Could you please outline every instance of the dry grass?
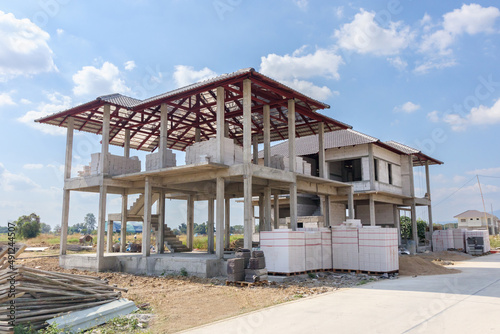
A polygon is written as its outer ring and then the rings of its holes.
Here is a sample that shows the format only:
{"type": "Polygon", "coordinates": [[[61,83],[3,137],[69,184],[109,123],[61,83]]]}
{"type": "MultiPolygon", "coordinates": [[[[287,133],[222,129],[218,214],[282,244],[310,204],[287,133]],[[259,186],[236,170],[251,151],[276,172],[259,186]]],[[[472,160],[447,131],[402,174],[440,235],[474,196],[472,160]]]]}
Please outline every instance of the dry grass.
{"type": "Polygon", "coordinates": [[[494,249],[498,247],[500,247],[500,236],[498,235],[494,236],[490,236],[490,244],[492,249],[494,249]]]}

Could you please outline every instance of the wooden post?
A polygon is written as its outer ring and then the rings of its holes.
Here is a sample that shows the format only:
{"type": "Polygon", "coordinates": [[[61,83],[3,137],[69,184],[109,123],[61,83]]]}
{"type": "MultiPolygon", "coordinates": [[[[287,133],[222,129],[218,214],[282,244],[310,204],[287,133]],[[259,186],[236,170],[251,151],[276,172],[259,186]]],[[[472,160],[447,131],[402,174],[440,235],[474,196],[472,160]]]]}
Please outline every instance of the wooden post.
{"type": "Polygon", "coordinates": [[[319,177],[324,178],[328,178],[327,174],[326,173],[325,150],[324,141],[324,124],[325,123],[321,122],[318,125],[318,140],[319,150],[318,154],[319,172],[319,177]]]}
{"type": "Polygon", "coordinates": [[[223,178],[218,177],[216,183],[216,199],[217,203],[216,214],[216,255],[218,259],[222,259],[224,255],[224,232],[225,228],[224,223],[224,214],[225,208],[224,210],[225,203],[224,199],[225,195],[225,183],[223,178]]]}
{"type": "Polygon", "coordinates": [[[162,189],[160,190],[159,205],[158,226],[158,236],[157,234],[158,241],[157,254],[163,254],[164,252],[164,248],[165,226],[166,213],[165,200],[165,191],[166,190],[162,189]]]}
{"type": "Polygon", "coordinates": [[[129,158],[130,156],[130,129],[125,129],[124,147],[124,157],[129,158]]]}
{"type": "Polygon", "coordinates": [[[105,229],[106,211],[107,185],[101,185],[99,195],[99,209],[98,220],[97,243],[97,248],[96,252],[97,266],[96,271],[103,271],[104,259],[104,241],[105,229]]]}
{"type": "Polygon", "coordinates": [[[251,82],[248,78],[243,81],[243,159],[245,166],[245,172],[243,176],[244,180],[244,247],[248,249],[252,249],[252,224],[253,220],[252,199],[252,173],[251,160],[252,136],[251,129],[252,125],[251,120],[251,82]]]}
{"type": "Polygon", "coordinates": [[[225,198],[225,235],[225,241],[224,246],[225,248],[229,248],[230,246],[230,198],[225,198]]]}
{"type": "Polygon", "coordinates": [[[121,215],[121,223],[120,244],[120,252],[126,252],[126,234],[128,210],[128,194],[126,188],[123,192],[122,196],[121,215]]]}
{"type": "Polygon", "coordinates": [[[271,231],[271,225],[272,227],[271,218],[271,210],[272,212],[271,203],[271,188],[269,187],[265,187],[264,190],[264,231],[271,231]]]}
{"type": "Polygon", "coordinates": [[[159,151],[160,168],[166,167],[166,156],[167,152],[168,130],[168,107],[166,103],[162,103],[160,107],[161,116],[160,125],[160,136],[159,151]]]}
{"type": "Polygon", "coordinates": [[[213,255],[214,251],[214,208],[215,200],[211,197],[208,201],[208,218],[207,227],[208,247],[208,253],[213,255]]]}
{"type": "Polygon", "coordinates": [[[152,197],[152,188],[151,181],[150,177],[146,176],[145,179],[144,205],[143,231],[142,232],[142,253],[143,257],[150,257],[151,233],[151,219],[152,197]]]}
{"type": "Polygon", "coordinates": [[[274,229],[278,229],[279,227],[279,193],[275,193],[273,197],[274,205],[274,229]]]}
{"type": "Polygon", "coordinates": [[[102,138],[102,142],[100,162],[102,173],[103,175],[107,175],[109,172],[108,154],[109,150],[109,146],[110,124],[110,104],[105,104],[103,108],[103,115],[102,138]]]}
{"type": "Polygon", "coordinates": [[[270,106],[268,105],[264,105],[263,109],[264,137],[264,166],[269,167],[270,167],[271,156],[270,125],[270,106]]]}
{"type": "Polygon", "coordinates": [[[216,131],[216,145],[217,149],[216,154],[216,158],[218,163],[224,164],[224,141],[225,119],[225,95],[224,97],[225,92],[223,87],[217,87],[216,91],[217,105],[217,111],[216,122],[217,126],[216,131]]]}
{"type": "MultiPolygon", "coordinates": [[[[66,255],[67,247],[67,237],[69,218],[70,192],[70,190],[66,189],[64,185],[63,195],[62,216],[61,226],[60,251],[60,255],[66,255]]],[[[64,180],[71,178],[72,158],[73,143],[74,131],[74,118],[70,117],[67,121],[67,137],[66,146],[64,174],[64,180]]]]}
{"type": "Polygon", "coordinates": [[[192,195],[188,195],[187,204],[187,238],[186,242],[187,246],[191,251],[193,249],[194,227],[194,196],[192,195]]]}
{"type": "Polygon", "coordinates": [[[376,226],[375,206],[375,204],[373,194],[372,196],[370,193],[369,198],[369,209],[370,225],[372,226],[376,226]]]}

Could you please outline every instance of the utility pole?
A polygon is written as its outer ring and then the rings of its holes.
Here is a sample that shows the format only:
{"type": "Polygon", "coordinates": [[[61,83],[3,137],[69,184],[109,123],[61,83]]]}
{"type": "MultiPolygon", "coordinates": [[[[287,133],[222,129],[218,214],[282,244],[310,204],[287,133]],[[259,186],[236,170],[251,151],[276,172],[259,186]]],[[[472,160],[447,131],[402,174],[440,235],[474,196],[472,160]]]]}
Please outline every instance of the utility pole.
{"type": "MultiPolygon", "coordinates": [[[[490,229],[487,218],[486,213],[485,204],[483,194],[482,192],[480,183],[478,175],[476,175],[480,192],[482,200],[483,207],[484,213],[485,223],[487,227],[488,231],[490,231],[490,229]]],[[[493,235],[495,233],[493,232],[489,235],[493,235]]],[[[493,220],[492,218],[491,220],[493,220]]]]}

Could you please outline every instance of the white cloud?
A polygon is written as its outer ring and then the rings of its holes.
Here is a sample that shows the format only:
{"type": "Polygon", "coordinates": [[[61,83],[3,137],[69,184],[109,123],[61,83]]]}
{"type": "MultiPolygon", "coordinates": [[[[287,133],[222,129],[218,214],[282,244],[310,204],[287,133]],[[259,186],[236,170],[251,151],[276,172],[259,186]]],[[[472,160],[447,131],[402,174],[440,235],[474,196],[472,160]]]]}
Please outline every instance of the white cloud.
{"type": "Polygon", "coordinates": [[[78,96],[87,95],[100,96],[113,93],[128,93],[132,90],[126,86],[124,81],[121,77],[121,74],[117,66],[109,62],[105,62],[100,69],[93,66],[85,66],[75,74],[74,74],[72,78],[75,85],[73,89],[73,93],[78,96]]]}
{"type": "Polygon", "coordinates": [[[45,166],[42,164],[26,164],[22,166],[24,167],[22,168],[30,170],[37,169],[41,169],[45,166]]]}
{"type": "Polygon", "coordinates": [[[427,118],[432,122],[439,122],[440,118],[439,116],[439,112],[437,111],[432,111],[427,114],[427,118]]]}
{"type": "Polygon", "coordinates": [[[359,13],[355,15],[354,19],[351,23],[347,23],[342,26],[340,30],[335,30],[334,35],[338,40],[339,46],[345,49],[357,52],[363,54],[386,55],[395,55],[407,47],[414,37],[408,26],[404,26],[401,22],[394,22],[390,21],[387,28],[383,28],[375,22],[375,12],[369,12],[361,9],[359,13]]]}
{"type": "Polygon", "coordinates": [[[278,80],[303,79],[315,77],[319,76],[331,79],[339,79],[338,66],[343,64],[342,57],[336,54],[333,50],[319,49],[312,53],[302,55],[304,52],[304,46],[296,51],[291,55],[280,56],[275,54],[270,54],[265,57],[261,57],[260,72],[273,78],[278,80]]]}
{"type": "Polygon", "coordinates": [[[7,192],[15,190],[20,191],[26,191],[31,190],[35,188],[40,188],[40,186],[34,182],[34,181],[27,177],[22,174],[16,174],[12,173],[6,169],[2,163],[0,163],[0,189],[7,192]]]}
{"type": "Polygon", "coordinates": [[[0,107],[4,106],[15,105],[17,104],[12,100],[12,99],[9,93],[0,93],[0,107]]]}
{"type": "Polygon", "coordinates": [[[24,98],[23,97],[20,101],[21,104],[25,104],[25,105],[33,103],[29,100],[24,98]]]}
{"type": "Polygon", "coordinates": [[[135,62],[132,60],[125,62],[124,65],[125,70],[129,71],[133,70],[136,66],[135,62]]]}
{"type": "Polygon", "coordinates": [[[68,109],[71,107],[72,100],[69,96],[65,96],[59,93],[58,92],[47,94],[48,102],[43,102],[39,103],[35,110],[31,110],[26,113],[22,116],[17,120],[33,128],[36,128],[44,133],[56,135],[57,134],[65,134],[66,130],[62,128],[45,124],[34,123],[34,120],[48,115],[68,109]]]}
{"type": "Polygon", "coordinates": [[[182,65],[177,65],[174,72],[173,77],[178,88],[179,87],[183,87],[194,83],[212,78],[217,76],[217,73],[206,67],[198,71],[193,68],[195,67],[182,65]]]}
{"type": "Polygon", "coordinates": [[[387,60],[389,63],[397,69],[399,70],[403,70],[406,69],[407,65],[408,65],[407,62],[402,59],[398,56],[394,57],[388,57],[387,60]]]}
{"type": "Polygon", "coordinates": [[[0,81],[4,81],[13,77],[21,75],[30,75],[58,70],[53,61],[53,52],[46,42],[50,39],[50,35],[28,19],[18,19],[11,13],[5,13],[0,10],[0,81]]]}
{"type": "Polygon", "coordinates": [[[340,94],[336,91],[333,91],[329,88],[325,86],[319,86],[315,85],[311,82],[303,80],[295,79],[293,80],[282,80],[281,82],[286,85],[299,91],[307,96],[314,98],[318,100],[324,100],[334,95],[340,94]]]}
{"type": "Polygon", "coordinates": [[[414,70],[414,72],[418,74],[424,74],[429,72],[430,70],[435,69],[442,69],[454,66],[458,63],[453,59],[452,58],[446,59],[441,59],[433,58],[420,63],[414,70]]]}
{"type": "Polygon", "coordinates": [[[344,7],[342,6],[340,6],[335,9],[335,14],[338,19],[339,19],[343,18],[344,14],[344,7]]]}
{"type": "MultiPolygon", "coordinates": [[[[495,31],[494,26],[496,19],[500,17],[500,9],[493,7],[483,7],[477,4],[464,5],[460,9],[456,9],[443,15],[443,20],[439,30],[433,32],[423,36],[419,49],[423,53],[433,56],[450,56],[454,53],[451,47],[456,40],[458,36],[465,34],[474,35],[480,33],[492,33],[495,31]]],[[[437,68],[443,68],[443,66],[431,66],[428,64],[426,69],[437,68]]],[[[426,24],[430,21],[430,17],[426,15],[423,20],[426,24]]],[[[456,64],[453,62],[445,62],[450,66],[456,64]]],[[[431,26],[427,25],[425,31],[429,31],[431,26]]],[[[436,61],[430,61],[431,64],[436,61]]]]}
{"type": "Polygon", "coordinates": [[[309,0],[293,0],[293,1],[295,4],[296,5],[302,10],[306,10],[308,6],[309,2],[309,0]]]}
{"type": "Polygon", "coordinates": [[[447,123],[451,126],[453,131],[461,131],[465,130],[468,125],[491,125],[500,123],[500,98],[490,107],[482,105],[472,108],[469,113],[463,116],[456,114],[447,114],[443,116],[443,121],[447,123]]]}
{"type": "Polygon", "coordinates": [[[399,112],[410,113],[414,112],[420,109],[420,105],[414,103],[410,101],[407,102],[399,106],[396,106],[394,109],[395,112],[399,112]]]}
{"type": "Polygon", "coordinates": [[[64,34],[64,30],[59,28],[55,30],[57,31],[56,32],[58,36],[62,36],[60,35],[64,34]]]}
{"type": "Polygon", "coordinates": [[[500,174],[500,167],[493,167],[491,168],[481,169],[477,169],[472,171],[468,171],[467,174],[476,175],[495,176],[499,176],[500,174]]]}

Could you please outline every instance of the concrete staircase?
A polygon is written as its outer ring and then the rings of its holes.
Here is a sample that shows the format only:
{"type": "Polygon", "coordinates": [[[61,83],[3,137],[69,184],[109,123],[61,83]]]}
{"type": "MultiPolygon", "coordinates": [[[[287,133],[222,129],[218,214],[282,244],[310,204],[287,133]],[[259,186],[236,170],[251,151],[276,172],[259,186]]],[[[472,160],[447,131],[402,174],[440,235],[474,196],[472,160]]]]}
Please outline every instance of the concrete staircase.
{"type": "MultiPolygon", "coordinates": [[[[166,224],[164,226],[164,237],[165,247],[172,253],[187,252],[191,250],[187,247],[187,246],[182,243],[169,227],[168,228],[166,224]]],[[[152,227],[157,233],[158,229],[158,222],[154,223],[152,223],[152,227]]]]}

